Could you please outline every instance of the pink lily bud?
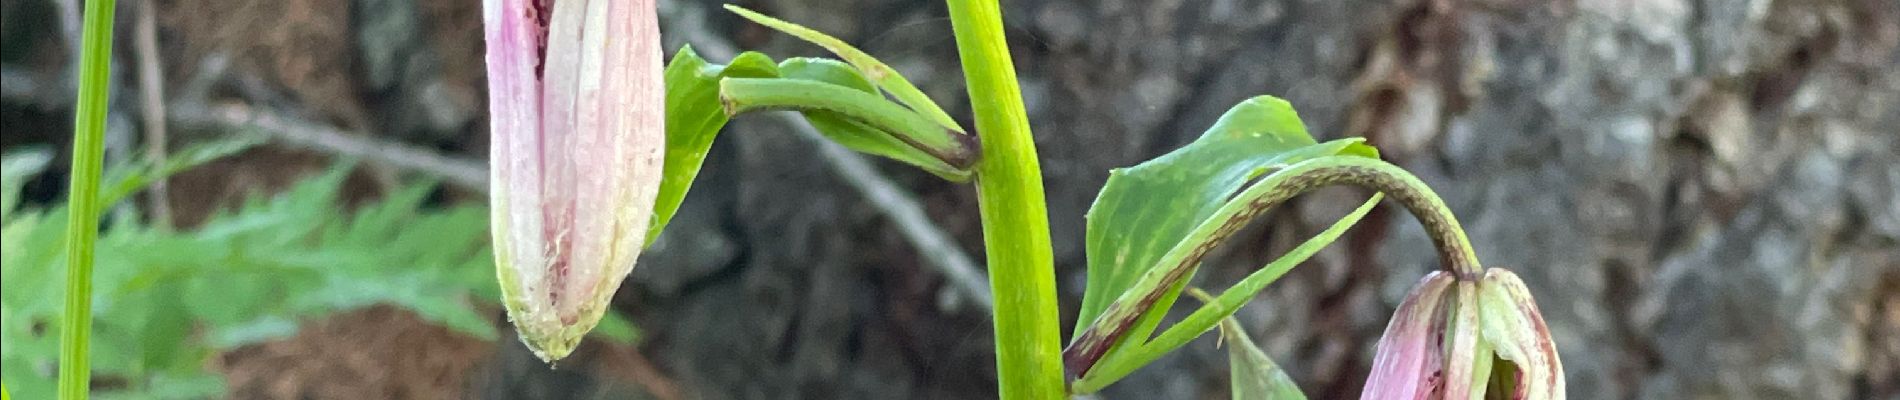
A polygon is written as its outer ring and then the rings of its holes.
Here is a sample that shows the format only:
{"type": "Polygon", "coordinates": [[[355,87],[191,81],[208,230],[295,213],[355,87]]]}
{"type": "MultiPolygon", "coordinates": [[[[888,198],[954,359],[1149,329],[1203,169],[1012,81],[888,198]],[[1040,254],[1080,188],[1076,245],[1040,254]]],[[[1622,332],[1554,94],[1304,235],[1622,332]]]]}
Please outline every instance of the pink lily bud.
{"type": "Polygon", "coordinates": [[[662,60],[654,0],[484,0],[484,16],[491,122],[491,219],[497,270],[506,308],[523,342],[541,358],[550,362],[565,357],[600,320],[612,296],[633,267],[642,247],[661,176],[665,141],[662,60]]]}
{"type": "Polygon", "coordinates": [[[1565,385],[1560,361],[1544,321],[1523,283],[1510,271],[1489,268],[1481,279],[1462,279],[1451,273],[1435,271],[1424,278],[1400,305],[1378,345],[1372,369],[1360,399],[1442,399],[1473,400],[1491,398],[1558,400],[1565,399],[1565,385]]]}
{"type": "Polygon", "coordinates": [[[1446,324],[1446,294],[1455,283],[1453,275],[1442,271],[1434,271],[1421,280],[1399,305],[1378,345],[1370,376],[1362,393],[1361,399],[1429,399],[1444,384],[1442,335],[1446,324]]]}

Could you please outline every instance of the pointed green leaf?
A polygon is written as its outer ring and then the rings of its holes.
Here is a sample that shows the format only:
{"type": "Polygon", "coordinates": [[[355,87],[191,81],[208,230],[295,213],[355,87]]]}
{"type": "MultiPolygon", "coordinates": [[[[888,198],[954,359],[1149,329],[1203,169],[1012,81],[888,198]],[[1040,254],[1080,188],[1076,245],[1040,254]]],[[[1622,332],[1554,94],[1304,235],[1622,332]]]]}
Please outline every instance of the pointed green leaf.
{"type": "MultiPolygon", "coordinates": [[[[1077,326],[1078,334],[1101,316],[1111,303],[1128,293],[1137,280],[1151,269],[1171,266],[1156,265],[1164,255],[1179,246],[1200,246],[1209,244],[1189,242],[1188,234],[1230,201],[1232,196],[1252,180],[1273,169],[1315,157],[1344,154],[1376,157],[1376,151],[1357,138],[1318,143],[1308,135],[1296,113],[1286,101],[1266,95],[1247,100],[1233,107],[1196,141],[1165,155],[1131,167],[1114,170],[1087,215],[1086,242],[1088,259],[1087,284],[1077,326]]],[[[1152,330],[1152,323],[1145,323],[1146,329],[1133,330],[1132,337],[1146,337],[1152,330]]],[[[1159,310],[1171,304],[1175,295],[1165,296],[1154,303],[1159,310]]]]}
{"type": "Polygon", "coordinates": [[[900,102],[940,125],[960,133],[967,132],[933,101],[895,70],[868,54],[836,38],[800,25],[770,17],[729,3],[725,8],[754,22],[794,36],[825,48],[862,72],[863,76],[876,83],[900,102]]]}
{"type": "MultiPolygon", "coordinates": [[[[1256,345],[1236,319],[1230,315],[1220,319],[1221,336],[1229,349],[1231,398],[1238,400],[1305,400],[1305,396],[1289,376],[1256,345]]],[[[1198,289],[1191,289],[1190,294],[1203,301],[1211,303],[1215,301],[1212,296],[1198,289]]]]}
{"type": "Polygon", "coordinates": [[[655,205],[652,222],[646,235],[647,245],[651,245],[677,211],[701,168],[707,152],[720,130],[730,119],[719,103],[719,81],[727,77],[773,77],[778,75],[776,63],[763,53],[743,52],[726,65],[711,64],[696,54],[689,45],[677,52],[664,71],[666,90],[666,115],[667,147],[664,158],[663,177],[655,205]]]}
{"type": "Polygon", "coordinates": [[[128,168],[116,168],[119,172],[101,181],[110,186],[102,187],[100,198],[102,206],[110,206],[158,180],[197,166],[242,152],[263,143],[265,138],[260,135],[240,135],[196,144],[175,152],[167,158],[155,164],[144,163],[128,168]]]}
{"type": "Polygon", "coordinates": [[[1220,325],[1229,347],[1232,400],[1302,400],[1306,399],[1303,393],[1283,369],[1279,368],[1263,351],[1256,346],[1232,316],[1223,319],[1220,325]]]}

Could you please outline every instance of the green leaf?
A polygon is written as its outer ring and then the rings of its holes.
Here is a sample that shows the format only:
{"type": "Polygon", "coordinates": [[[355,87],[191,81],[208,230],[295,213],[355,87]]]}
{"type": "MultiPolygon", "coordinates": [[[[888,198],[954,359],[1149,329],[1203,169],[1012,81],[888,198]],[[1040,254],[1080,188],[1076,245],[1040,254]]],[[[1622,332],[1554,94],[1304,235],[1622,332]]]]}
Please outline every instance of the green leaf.
{"type": "Polygon", "coordinates": [[[678,211],[703,164],[707,151],[732,114],[721,97],[723,82],[730,78],[787,78],[794,83],[823,83],[849,94],[862,92],[867,96],[850,96],[881,111],[875,115],[904,121],[905,130],[881,129],[868,121],[839,111],[800,107],[804,115],[822,135],[854,150],[892,158],[924,169],[952,181],[966,181],[970,176],[967,166],[951,165],[946,159],[974,161],[975,155],[965,142],[967,135],[922,127],[940,125],[949,118],[919,93],[928,109],[907,102],[908,109],[877,95],[879,84],[894,93],[917,92],[899,77],[890,72],[882,81],[875,82],[860,71],[890,71],[875,60],[863,56],[870,64],[853,63],[856,67],[831,60],[796,58],[777,64],[768,56],[755,52],[741,53],[727,65],[710,64],[688,46],[678,51],[665,69],[667,150],[665,154],[663,175],[646,241],[650,246],[678,211]],[[934,155],[925,149],[932,149],[943,154],[934,155]],[[933,109],[941,119],[930,114],[933,109]]]}
{"type": "MultiPolygon", "coordinates": [[[[1229,347],[1231,398],[1237,400],[1306,400],[1304,394],[1286,373],[1276,364],[1256,345],[1236,319],[1230,315],[1220,320],[1221,335],[1229,347]]],[[[1214,301],[1213,297],[1197,289],[1190,293],[1208,303],[1214,301]]]]}
{"type": "Polygon", "coordinates": [[[176,345],[186,341],[193,325],[187,315],[173,311],[183,305],[175,291],[165,290],[151,290],[142,292],[143,301],[137,307],[148,309],[141,327],[143,339],[147,345],[143,346],[141,363],[146,366],[164,369],[173,368],[185,346],[176,345]]]}
{"type": "MultiPolygon", "coordinates": [[[[251,196],[238,208],[224,208],[197,228],[175,231],[142,226],[136,218],[109,223],[97,242],[91,369],[95,376],[126,383],[99,390],[98,398],[207,398],[222,392],[220,378],[203,369],[209,356],[236,346],[293,335],[299,320],[311,320],[373,304],[401,306],[430,321],[470,334],[495,336],[493,324],[469,298],[493,298],[492,256],[487,249],[487,212],[478,206],[443,206],[428,203],[435,182],[419,182],[349,211],[339,194],[352,169],[344,163],[272,196],[251,196]]],[[[13,285],[0,292],[0,361],[7,373],[7,387],[27,398],[51,398],[52,375],[43,371],[55,364],[59,349],[59,285],[13,285]]],[[[57,205],[40,209],[22,208],[0,223],[0,267],[9,283],[58,281],[65,208],[57,205]]],[[[99,187],[135,192],[142,182],[204,161],[236,150],[181,151],[178,159],[150,165],[122,164],[109,173],[121,186],[110,183],[99,187]]],[[[9,174],[22,170],[0,163],[9,174]]]]}
{"type": "Polygon", "coordinates": [[[1256,347],[1233,318],[1224,318],[1221,324],[1222,332],[1228,337],[1230,358],[1230,374],[1232,398],[1238,400],[1302,400],[1306,399],[1303,393],[1285,372],[1276,365],[1263,351],[1256,347]]]}
{"type": "MultiPolygon", "coordinates": [[[[1263,95],[1236,105],[1200,138],[1182,148],[1133,167],[1114,170],[1089,213],[1087,230],[1088,280],[1075,336],[1065,354],[1065,364],[1078,375],[1073,387],[1079,394],[1092,392],[1213,327],[1222,314],[1194,323],[1202,325],[1169,329],[1175,343],[1149,345],[1151,335],[1197,269],[1201,257],[1235,231],[1277,203],[1308,189],[1294,176],[1343,163],[1378,163],[1376,150],[1355,138],[1319,143],[1310,138],[1289,103],[1263,95]]],[[[1309,241],[1298,250],[1270,264],[1290,268],[1336,238],[1336,232],[1309,241]]],[[[1277,279],[1277,272],[1260,284],[1277,279]]]]}
{"type": "Polygon", "coordinates": [[[729,3],[724,8],[757,23],[794,36],[825,48],[856,68],[867,78],[889,93],[898,101],[945,128],[961,133],[967,132],[933,101],[894,69],[866,53],[836,38],[806,27],[771,17],[729,3]]]}
{"type": "MultiPolygon", "coordinates": [[[[892,135],[836,112],[821,110],[807,110],[801,112],[817,131],[825,137],[853,150],[894,159],[920,168],[954,182],[968,181],[970,170],[950,165],[942,159],[903,142],[892,135]]],[[[803,57],[787,59],[779,64],[779,70],[784,78],[809,80],[834,84],[871,94],[877,94],[877,88],[850,66],[835,60],[803,57]]]]}
{"type": "MultiPolygon", "coordinates": [[[[863,92],[847,86],[817,80],[776,78],[729,78],[722,81],[720,96],[728,113],[733,115],[756,110],[791,110],[823,112],[842,117],[872,130],[870,134],[882,135],[915,149],[917,153],[934,160],[914,164],[952,180],[967,179],[969,171],[963,169],[973,164],[977,157],[974,147],[960,134],[948,131],[906,108],[877,95],[863,92]]],[[[847,145],[864,145],[866,141],[845,137],[847,145]]],[[[904,160],[902,153],[897,158],[904,160]]]]}
{"type": "MultiPolygon", "coordinates": [[[[1215,327],[1219,320],[1232,315],[1267,286],[1335,240],[1367,215],[1382,198],[1383,194],[1376,194],[1359,207],[1321,232],[1250,274],[1215,298],[1208,300],[1200,308],[1149,341],[1128,341],[1130,345],[1113,347],[1094,367],[1072,385],[1076,393],[1090,393],[1116,381],[1137,369],[1184,345],[1215,327]]],[[[1180,282],[1168,293],[1179,293],[1180,282]]],[[[1275,174],[1269,178],[1285,178],[1275,174]]],[[[1258,186],[1248,192],[1260,191],[1258,186]]]]}
{"type": "Polygon", "coordinates": [[[651,245],[678,210],[702,166],[707,152],[720,130],[730,120],[719,100],[720,80],[727,77],[774,77],[778,75],[777,66],[768,56],[754,52],[741,53],[726,65],[711,64],[696,54],[689,45],[677,52],[664,71],[666,90],[666,115],[667,147],[664,159],[664,174],[657,197],[652,221],[647,232],[646,245],[651,245]]]}
{"type": "Polygon", "coordinates": [[[177,151],[168,158],[155,164],[142,164],[128,168],[122,168],[103,182],[109,182],[109,186],[99,195],[103,206],[109,206],[158,180],[188,169],[238,153],[263,143],[264,137],[256,135],[240,135],[196,144],[177,151]]]}
{"type": "MultiPolygon", "coordinates": [[[[1206,222],[1219,209],[1229,203],[1235,193],[1265,172],[1303,160],[1326,155],[1347,154],[1376,157],[1376,151],[1356,137],[1318,144],[1305,130],[1301,121],[1287,101],[1264,95],[1235,105],[1196,141],[1172,152],[1140,164],[1111,171],[1109,179],[1089,211],[1085,237],[1088,260],[1087,284],[1077,326],[1078,334],[1101,316],[1111,303],[1129,293],[1137,280],[1151,269],[1169,267],[1156,264],[1175,247],[1210,245],[1189,241],[1189,233],[1206,222]]],[[[1178,293],[1163,296],[1152,309],[1165,310],[1178,297],[1178,293]]],[[[1131,336],[1145,338],[1154,327],[1151,320],[1145,329],[1137,328],[1131,336]]]]}

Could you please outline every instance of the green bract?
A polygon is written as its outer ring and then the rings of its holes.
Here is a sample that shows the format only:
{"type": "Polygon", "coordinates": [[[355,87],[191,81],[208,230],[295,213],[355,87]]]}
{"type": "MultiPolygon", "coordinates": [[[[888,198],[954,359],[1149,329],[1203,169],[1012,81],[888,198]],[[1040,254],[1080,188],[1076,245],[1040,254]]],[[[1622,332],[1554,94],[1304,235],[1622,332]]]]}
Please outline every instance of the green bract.
{"type": "Polygon", "coordinates": [[[778,74],[777,67],[769,56],[754,52],[742,53],[725,65],[709,64],[689,46],[678,51],[664,70],[666,90],[666,146],[662,180],[654,207],[653,222],[649,225],[646,240],[648,246],[655,240],[677,211],[694,181],[717,134],[730,118],[721,107],[718,95],[720,80],[726,77],[772,77],[778,74]]]}
{"type": "Polygon", "coordinates": [[[1206,253],[1222,239],[1270,207],[1275,195],[1285,195],[1297,173],[1284,170],[1300,162],[1332,159],[1376,161],[1376,151],[1355,138],[1319,143],[1310,137],[1290,105],[1283,100],[1262,95],[1235,106],[1195,142],[1137,166],[1114,170],[1089,213],[1086,242],[1089,257],[1088,282],[1076,334],[1064,356],[1077,392],[1088,393],[1115,380],[1206,331],[1274,279],[1333,240],[1371,209],[1371,202],[1284,257],[1263,268],[1209,306],[1152,342],[1148,340],[1206,253]]]}
{"type": "MultiPolygon", "coordinates": [[[[1157,264],[1167,253],[1179,247],[1203,245],[1189,236],[1251,181],[1277,168],[1307,159],[1331,155],[1378,156],[1376,151],[1357,137],[1319,144],[1309,135],[1289,102],[1264,95],[1235,105],[1194,143],[1133,167],[1114,169],[1087,216],[1088,283],[1078,321],[1093,321],[1114,301],[1130,290],[1141,275],[1155,269],[1173,266],[1157,264]]],[[[1156,308],[1165,308],[1174,295],[1156,303],[1156,308]]],[[[1077,324],[1078,332],[1087,325],[1077,324]]]]}
{"type": "Polygon", "coordinates": [[[768,56],[755,52],[743,52],[725,65],[711,64],[688,46],[678,51],[666,67],[666,148],[664,172],[647,237],[647,245],[657,238],[684,201],[715,138],[736,112],[753,110],[761,107],[734,109],[728,107],[760,102],[762,97],[771,97],[771,107],[798,109],[820,134],[850,149],[904,162],[954,182],[970,179],[969,162],[974,159],[974,150],[959,139],[965,136],[942,130],[921,130],[916,123],[901,124],[910,130],[894,130],[869,124],[866,117],[913,122],[928,118],[876,96],[878,90],[859,70],[836,60],[812,58],[792,58],[776,63],[768,56]],[[800,101],[817,101],[819,93],[795,90],[799,87],[816,87],[828,93],[866,94],[854,99],[823,98],[834,105],[828,109],[800,101]],[[740,80],[746,88],[735,91],[728,88],[728,80],[740,80]],[[965,161],[955,165],[947,158],[932,154],[932,150],[965,161]]]}

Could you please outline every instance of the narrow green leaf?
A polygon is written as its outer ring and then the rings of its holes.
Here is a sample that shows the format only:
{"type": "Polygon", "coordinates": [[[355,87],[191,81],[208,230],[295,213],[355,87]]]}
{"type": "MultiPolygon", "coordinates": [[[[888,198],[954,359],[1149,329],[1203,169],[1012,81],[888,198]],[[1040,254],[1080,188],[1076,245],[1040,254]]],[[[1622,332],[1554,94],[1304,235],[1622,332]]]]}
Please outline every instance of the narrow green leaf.
{"type": "MultiPolygon", "coordinates": [[[[1141,164],[1113,171],[1089,212],[1085,236],[1088,259],[1087,284],[1076,327],[1078,336],[1116,300],[1128,294],[1138,279],[1149,270],[1168,266],[1157,265],[1164,255],[1180,246],[1203,246],[1212,244],[1188,241],[1190,232],[1204,223],[1248,182],[1273,169],[1309,158],[1338,154],[1376,156],[1376,151],[1357,138],[1318,143],[1308,135],[1295,111],[1286,101],[1263,95],[1235,105],[1194,143],[1141,164]]],[[[1133,331],[1134,337],[1146,337],[1153,324],[1133,331]]],[[[1156,305],[1171,305],[1174,294],[1157,300],[1156,305]]]]}
{"type": "Polygon", "coordinates": [[[830,51],[861,71],[863,75],[889,93],[900,102],[941,126],[962,133],[967,132],[933,101],[895,70],[868,54],[836,38],[800,25],[770,17],[729,3],[725,8],[754,22],[794,36],[820,46],[830,51]]]}
{"type": "Polygon", "coordinates": [[[651,245],[678,210],[702,166],[707,152],[720,130],[730,119],[719,103],[720,80],[727,77],[774,77],[778,75],[776,63],[763,53],[743,52],[726,65],[709,64],[688,46],[678,51],[665,69],[667,149],[664,158],[663,175],[645,245],[651,245]]]}
{"type": "MultiPolygon", "coordinates": [[[[959,171],[974,163],[976,156],[973,148],[961,140],[961,135],[948,131],[913,112],[874,94],[865,93],[847,86],[812,80],[776,78],[729,78],[722,81],[720,96],[729,115],[758,110],[781,110],[818,111],[836,115],[875,129],[875,135],[887,136],[938,161],[922,163],[920,167],[948,178],[967,177],[967,171],[959,171]]],[[[864,140],[847,139],[844,143],[862,145],[864,140]]]]}
{"type": "MultiPolygon", "coordinates": [[[[1382,194],[1376,194],[1359,207],[1318,234],[1302,243],[1279,258],[1256,270],[1176,324],[1149,341],[1133,341],[1127,339],[1111,348],[1103,358],[1072,386],[1077,393],[1090,393],[1116,381],[1139,368],[1184,345],[1215,327],[1219,320],[1232,315],[1267,286],[1338,238],[1367,215],[1382,198],[1382,194]]],[[[1278,183],[1270,179],[1255,186],[1249,193],[1262,192],[1260,185],[1270,185],[1278,183]]],[[[1136,337],[1146,339],[1145,334],[1136,337]]]]}
{"type": "MultiPolygon", "coordinates": [[[[970,171],[966,168],[958,168],[931,154],[901,141],[889,134],[836,112],[821,110],[807,110],[801,112],[817,131],[823,136],[853,150],[894,159],[923,169],[953,182],[964,182],[970,177],[970,171]]],[[[850,66],[836,60],[804,57],[787,59],[778,65],[783,78],[810,80],[834,84],[858,90],[870,94],[878,93],[876,87],[850,66]]]]}
{"type": "Polygon", "coordinates": [[[890,120],[902,120],[904,128],[887,131],[863,120],[851,117],[845,111],[796,104],[807,118],[821,134],[851,149],[898,160],[921,168],[952,181],[960,182],[969,179],[968,165],[956,165],[945,160],[975,160],[975,155],[968,145],[959,141],[961,134],[945,134],[942,129],[923,129],[927,126],[942,128],[926,114],[894,104],[877,94],[877,86],[856,68],[831,60],[795,58],[780,64],[762,53],[744,52],[725,65],[710,64],[688,46],[677,52],[664,71],[667,98],[666,113],[667,146],[662,179],[646,241],[650,246],[678,211],[691,187],[715,138],[731,117],[721,99],[722,82],[729,78],[789,78],[797,83],[823,83],[833,85],[862,101],[876,100],[876,107],[890,120]]]}
{"type": "Polygon", "coordinates": [[[119,168],[104,182],[109,182],[110,186],[104,189],[100,199],[103,205],[110,206],[153,183],[169,176],[197,166],[242,152],[263,143],[264,137],[256,135],[239,135],[195,144],[175,152],[169,157],[157,163],[143,163],[127,168],[119,168]]]}
{"type": "Polygon", "coordinates": [[[1222,321],[1222,331],[1227,334],[1230,352],[1230,374],[1232,398],[1236,400],[1305,400],[1306,396],[1283,370],[1278,367],[1263,351],[1256,347],[1234,319],[1230,317],[1222,321]]]}

